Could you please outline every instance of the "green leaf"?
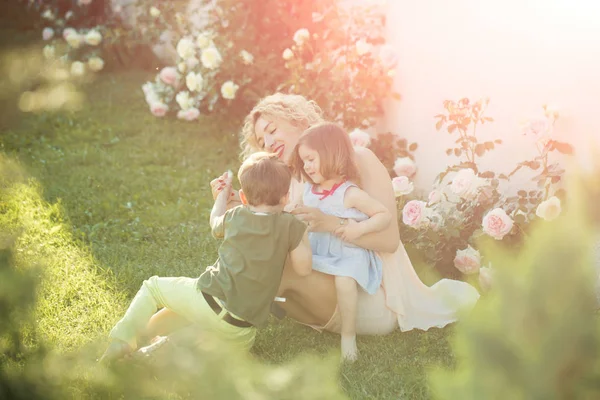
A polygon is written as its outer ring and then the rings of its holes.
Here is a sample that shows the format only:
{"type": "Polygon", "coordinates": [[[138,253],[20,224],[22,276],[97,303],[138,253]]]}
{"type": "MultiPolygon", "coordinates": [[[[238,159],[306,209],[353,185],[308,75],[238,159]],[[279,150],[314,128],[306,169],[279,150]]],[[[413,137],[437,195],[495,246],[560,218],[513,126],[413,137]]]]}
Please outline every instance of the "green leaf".
{"type": "Polygon", "coordinates": [[[401,96],[400,94],[396,92],[392,92],[391,97],[395,100],[399,101],[401,100],[401,96]]]}
{"type": "Polygon", "coordinates": [[[444,121],[441,118],[436,124],[436,130],[440,131],[438,130],[440,130],[442,126],[444,121]]]}
{"type": "Polygon", "coordinates": [[[454,148],[454,155],[458,157],[460,157],[462,153],[462,150],[459,148],[454,148]]]}
{"type": "Polygon", "coordinates": [[[479,176],[483,178],[490,179],[495,177],[495,173],[492,171],[485,171],[487,172],[480,173],[480,175],[479,176]]]}
{"type": "Polygon", "coordinates": [[[452,154],[453,150],[454,149],[449,149],[451,148],[447,149],[446,148],[446,153],[448,156],[452,154]]]}
{"type": "Polygon", "coordinates": [[[573,146],[568,143],[554,141],[552,147],[556,150],[563,154],[572,155],[574,152],[573,146]]]}
{"type": "Polygon", "coordinates": [[[475,147],[475,154],[480,157],[484,155],[486,150],[485,146],[482,144],[477,144],[475,147]]]}
{"type": "Polygon", "coordinates": [[[517,192],[518,196],[522,197],[526,197],[527,196],[527,192],[524,190],[520,190],[517,192]]]}
{"type": "Polygon", "coordinates": [[[411,143],[409,146],[409,151],[413,152],[417,150],[418,146],[418,144],[416,143],[411,143]]]}

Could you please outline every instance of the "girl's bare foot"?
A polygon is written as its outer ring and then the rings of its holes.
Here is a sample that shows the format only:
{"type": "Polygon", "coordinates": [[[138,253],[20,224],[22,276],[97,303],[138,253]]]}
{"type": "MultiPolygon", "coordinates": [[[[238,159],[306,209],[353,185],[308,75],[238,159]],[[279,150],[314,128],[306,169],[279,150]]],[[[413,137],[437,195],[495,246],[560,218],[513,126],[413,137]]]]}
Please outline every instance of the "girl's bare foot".
{"type": "Polygon", "coordinates": [[[342,361],[351,362],[355,362],[358,358],[358,350],[356,344],[356,335],[347,335],[349,336],[341,335],[341,345],[342,361]]]}

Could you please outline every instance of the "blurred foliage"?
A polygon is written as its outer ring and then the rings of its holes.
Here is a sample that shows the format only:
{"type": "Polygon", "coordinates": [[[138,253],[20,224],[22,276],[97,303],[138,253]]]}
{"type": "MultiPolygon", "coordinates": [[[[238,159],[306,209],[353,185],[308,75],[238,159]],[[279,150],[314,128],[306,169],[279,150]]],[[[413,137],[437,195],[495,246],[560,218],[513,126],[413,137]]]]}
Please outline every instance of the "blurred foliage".
{"type": "Polygon", "coordinates": [[[457,368],[453,371],[439,371],[432,375],[434,397],[440,399],[591,399],[600,397],[600,327],[598,318],[594,312],[597,307],[594,286],[597,276],[590,252],[592,241],[597,238],[590,232],[584,202],[586,197],[580,186],[569,187],[570,203],[568,212],[560,218],[543,226],[536,226],[521,252],[515,256],[495,246],[487,249],[495,267],[492,292],[482,299],[472,313],[457,326],[453,349],[457,357],[457,368]]]}

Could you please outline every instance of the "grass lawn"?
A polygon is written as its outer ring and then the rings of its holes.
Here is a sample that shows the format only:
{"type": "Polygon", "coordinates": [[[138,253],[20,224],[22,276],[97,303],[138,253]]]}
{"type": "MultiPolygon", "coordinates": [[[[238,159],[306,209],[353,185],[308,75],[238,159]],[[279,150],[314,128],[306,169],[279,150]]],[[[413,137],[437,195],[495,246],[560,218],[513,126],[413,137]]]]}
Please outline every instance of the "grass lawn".
{"type": "MultiPolygon", "coordinates": [[[[145,105],[140,86],[151,74],[143,71],[103,74],[85,88],[87,99],[84,109],[75,113],[47,114],[17,114],[6,98],[0,125],[0,233],[19,235],[15,245],[18,266],[40,265],[43,279],[39,292],[36,313],[39,332],[54,349],[63,352],[74,350],[104,336],[123,311],[143,280],[153,275],[174,276],[197,276],[216,259],[217,242],[209,234],[208,218],[212,204],[209,181],[226,169],[237,170],[237,133],[241,122],[212,116],[202,117],[199,122],[189,123],[152,117],[145,105]]],[[[414,399],[429,398],[426,375],[429,368],[452,365],[453,359],[448,342],[450,328],[392,334],[384,337],[359,337],[361,357],[356,364],[340,368],[338,381],[350,399],[414,399]]],[[[270,326],[259,333],[253,355],[266,363],[284,363],[304,354],[326,355],[338,350],[338,337],[332,334],[320,334],[290,321],[274,321],[270,326]]]]}

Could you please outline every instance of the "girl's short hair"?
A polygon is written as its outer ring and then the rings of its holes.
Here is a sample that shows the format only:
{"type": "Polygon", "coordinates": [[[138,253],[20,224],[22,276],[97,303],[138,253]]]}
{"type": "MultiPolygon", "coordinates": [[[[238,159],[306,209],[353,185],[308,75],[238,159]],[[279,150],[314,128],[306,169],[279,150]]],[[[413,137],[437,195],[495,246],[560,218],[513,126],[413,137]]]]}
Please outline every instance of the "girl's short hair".
{"type": "Polygon", "coordinates": [[[265,150],[258,143],[255,132],[255,125],[258,119],[262,115],[266,115],[284,120],[295,126],[303,130],[314,124],[323,121],[322,112],[320,108],[315,102],[300,95],[292,94],[276,93],[261,99],[258,103],[245,118],[242,130],[240,135],[241,159],[244,159],[252,153],[265,150]]]}
{"type": "Polygon", "coordinates": [[[358,169],[355,158],[355,152],[349,136],[345,130],[335,123],[324,122],[312,126],[303,132],[299,139],[297,144],[294,149],[290,159],[289,164],[296,179],[302,178],[306,181],[314,183],[304,170],[304,164],[299,155],[299,146],[304,145],[318,152],[320,160],[320,173],[326,180],[336,176],[341,176],[360,186],[360,178],[358,169]]]}
{"type": "Polygon", "coordinates": [[[255,206],[263,205],[274,206],[280,204],[282,198],[288,194],[292,175],[289,167],[274,154],[265,152],[258,152],[250,155],[242,164],[238,172],[238,180],[240,181],[241,187],[250,205],[255,206]]]}

